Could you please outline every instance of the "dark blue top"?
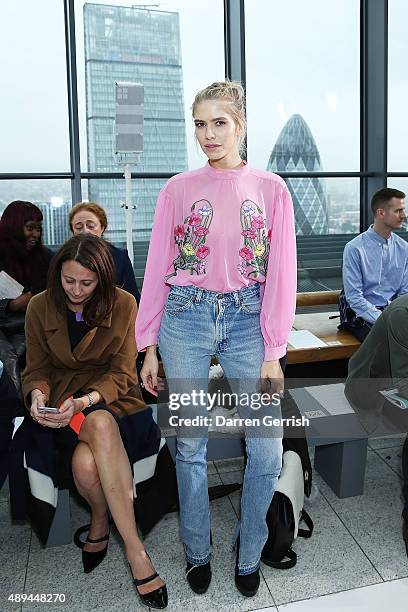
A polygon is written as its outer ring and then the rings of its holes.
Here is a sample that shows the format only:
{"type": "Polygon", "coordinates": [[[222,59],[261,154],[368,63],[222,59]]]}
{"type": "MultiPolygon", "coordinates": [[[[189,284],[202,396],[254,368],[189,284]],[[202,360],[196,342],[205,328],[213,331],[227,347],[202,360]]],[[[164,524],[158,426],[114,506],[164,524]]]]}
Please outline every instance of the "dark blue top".
{"type": "Polygon", "coordinates": [[[120,249],[109,243],[108,243],[114,262],[116,275],[115,280],[116,285],[134,296],[138,305],[140,301],[140,294],[137,286],[133,268],[126,249],[120,249]]]}

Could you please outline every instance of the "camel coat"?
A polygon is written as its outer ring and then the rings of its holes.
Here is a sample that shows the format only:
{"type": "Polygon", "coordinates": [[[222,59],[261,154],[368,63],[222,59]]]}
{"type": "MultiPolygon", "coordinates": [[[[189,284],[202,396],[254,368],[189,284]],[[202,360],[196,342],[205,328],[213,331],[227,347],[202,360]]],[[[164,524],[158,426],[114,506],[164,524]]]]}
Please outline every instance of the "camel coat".
{"type": "Polygon", "coordinates": [[[49,406],[59,407],[64,400],[71,396],[80,396],[93,390],[99,392],[107,406],[119,417],[145,409],[146,405],[142,398],[135,368],[137,352],[135,338],[135,322],[137,307],[134,296],[116,287],[116,297],[112,312],[98,327],[92,328],[76,346],[72,352],[71,348],[66,316],[58,314],[46,290],[32,298],[27,309],[25,326],[27,350],[26,367],[22,374],[22,387],[27,409],[31,404],[30,392],[37,387],[47,396],[49,406]]]}

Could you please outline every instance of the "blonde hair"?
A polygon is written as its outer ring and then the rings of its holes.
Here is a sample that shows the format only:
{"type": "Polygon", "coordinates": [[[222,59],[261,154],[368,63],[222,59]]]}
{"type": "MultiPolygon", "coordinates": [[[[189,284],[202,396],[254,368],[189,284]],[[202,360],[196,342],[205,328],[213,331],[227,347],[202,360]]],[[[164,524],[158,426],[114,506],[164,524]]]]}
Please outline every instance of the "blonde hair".
{"type": "Polygon", "coordinates": [[[245,96],[243,87],[239,82],[229,81],[218,81],[211,84],[198,92],[195,97],[192,106],[192,114],[194,118],[197,105],[206,100],[221,100],[229,103],[229,112],[239,129],[238,146],[241,153],[243,152],[247,125],[245,107],[245,96]]]}

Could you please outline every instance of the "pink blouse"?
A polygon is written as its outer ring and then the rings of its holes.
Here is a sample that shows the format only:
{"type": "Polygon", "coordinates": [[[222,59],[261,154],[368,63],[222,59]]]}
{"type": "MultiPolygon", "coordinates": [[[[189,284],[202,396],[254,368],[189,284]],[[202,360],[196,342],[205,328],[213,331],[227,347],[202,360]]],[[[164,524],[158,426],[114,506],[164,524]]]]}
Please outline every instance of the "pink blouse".
{"type": "Polygon", "coordinates": [[[261,283],[262,306],[260,316],[260,323],[265,345],[265,361],[276,360],[285,355],[288,336],[293,323],[296,301],[296,285],[297,269],[293,206],[290,194],[284,181],[276,175],[269,172],[254,169],[247,165],[228,170],[216,170],[208,164],[201,169],[183,173],[171,178],[159,194],[151,237],[139,310],[136,321],[136,340],[139,351],[144,351],[147,346],[156,344],[163,310],[171,285],[185,286],[190,285],[217,292],[231,292],[251,285],[257,282],[261,283]]]}

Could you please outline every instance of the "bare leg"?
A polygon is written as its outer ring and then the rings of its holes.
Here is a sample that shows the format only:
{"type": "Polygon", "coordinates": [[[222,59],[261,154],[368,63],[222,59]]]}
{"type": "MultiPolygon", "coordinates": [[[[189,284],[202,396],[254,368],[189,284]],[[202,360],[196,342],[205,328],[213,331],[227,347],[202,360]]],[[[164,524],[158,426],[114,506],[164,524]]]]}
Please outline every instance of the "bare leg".
{"type": "MultiPolygon", "coordinates": [[[[111,414],[103,410],[98,410],[88,415],[81,429],[79,437],[80,441],[86,443],[92,453],[96,465],[100,483],[105,499],[117,528],[124,542],[126,554],[134,577],[140,579],[145,578],[154,573],[154,569],[147,555],[143,544],[138,535],[134,515],[132,474],[128,458],[121,439],[117,423],[111,414]]],[[[147,594],[165,584],[159,577],[155,580],[137,588],[141,594],[147,594]]]]}
{"type": "MultiPolygon", "coordinates": [[[[91,525],[88,536],[92,539],[98,539],[104,536],[108,531],[108,508],[99,478],[96,464],[92,453],[88,445],[83,442],[79,442],[75,450],[72,461],[72,467],[75,484],[77,489],[82,496],[89,503],[91,510],[91,525]]],[[[84,547],[84,550],[90,552],[96,552],[103,549],[107,546],[107,542],[92,544],[87,542],[84,547]]]]}

